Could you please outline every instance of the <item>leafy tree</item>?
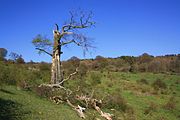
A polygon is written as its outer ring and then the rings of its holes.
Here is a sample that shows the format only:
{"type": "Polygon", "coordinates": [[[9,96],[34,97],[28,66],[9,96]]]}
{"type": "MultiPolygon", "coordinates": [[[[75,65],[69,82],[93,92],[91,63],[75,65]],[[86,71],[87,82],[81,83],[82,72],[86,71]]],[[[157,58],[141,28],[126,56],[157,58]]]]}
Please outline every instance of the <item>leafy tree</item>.
{"type": "Polygon", "coordinates": [[[0,48],[0,60],[4,60],[8,52],[5,48],[0,48]]]}
{"type": "Polygon", "coordinates": [[[23,55],[20,55],[14,52],[11,52],[10,55],[9,55],[14,62],[20,64],[24,64],[25,62],[22,56],[23,55]]]}
{"type": "Polygon", "coordinates": [[[78,67],[80,63],[80,59],[78,57],[74,56],[72,57],[67,61],[70,63],[75,67],[77,68],[78,67]]]}
{"type": "Polygon", "coordinates": [[[25,62],[23,58],[22,57],[21,55],[20,57],[16,59],[16,63],[20,64],[24,64],[25,62]]]}
{"type": "Polygon", "coordinates": [[[12,60],[15,61],[20,57],[22,57],[22,56],[14,52],[11,52],[9,55],[12,60]]]}
{"type": "Polygon", "coordinates": [[[143,53],[140,57],[139,55],[139,62],[142,63],[148,63],[153,60],[153,56],[152,56],[147,53],[143,53]]]}
{"type": "Polygon", "coordinates": [[[108,65],[108,63],[107,59],[99,55],[97,57],[96,55],[95,61],[96,61],[95,65],[97,68],[102,70],[104,68],[108,65]]]}

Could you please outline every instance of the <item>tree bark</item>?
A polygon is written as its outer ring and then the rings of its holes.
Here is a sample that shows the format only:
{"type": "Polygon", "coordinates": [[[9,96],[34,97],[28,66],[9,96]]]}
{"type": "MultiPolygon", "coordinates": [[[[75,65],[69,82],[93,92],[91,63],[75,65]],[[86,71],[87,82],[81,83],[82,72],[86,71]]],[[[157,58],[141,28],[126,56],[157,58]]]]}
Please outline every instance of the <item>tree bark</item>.
{"type": "Polygon", "coordinates": [[[60,32],[57,30],[55,30],[54,33],[54,44],[53,51],[52,60],[51,75],[51,84],[55,84],[60,83],[63,79],[62,73],[61,70],[61,64],[60,57],[62,53],[61,50],[60,38],[61,38],[60,32]]]}

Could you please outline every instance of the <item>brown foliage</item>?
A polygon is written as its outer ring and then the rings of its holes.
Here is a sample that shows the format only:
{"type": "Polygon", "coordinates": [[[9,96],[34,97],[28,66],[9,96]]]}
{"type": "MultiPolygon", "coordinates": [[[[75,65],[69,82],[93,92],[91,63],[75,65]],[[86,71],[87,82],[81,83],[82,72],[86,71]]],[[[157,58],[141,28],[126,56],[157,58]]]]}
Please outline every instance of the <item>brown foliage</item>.
{"type": "Polygon", "coordinates": [[[153,82],[152,86],[153,86],[155,90],[162,89],[166,89],[167,87],[166,83],[161,80],[162,79],[157,79],[157,80],[153,82]]]}
{"type": "Polygon", "coordinates": [[[176,108],[176,101],[174,97],[171,97],[167,103],[163,106],[165,108],[163,109],[172,110],[176,108]]]}
{"type": "Polygon", "coordinates": [[[152,114],[150,113],[157,110],[157,105],[155,103],[151,102],[147,108],[146,110],[145,108],[144,114],[152,114]]]}

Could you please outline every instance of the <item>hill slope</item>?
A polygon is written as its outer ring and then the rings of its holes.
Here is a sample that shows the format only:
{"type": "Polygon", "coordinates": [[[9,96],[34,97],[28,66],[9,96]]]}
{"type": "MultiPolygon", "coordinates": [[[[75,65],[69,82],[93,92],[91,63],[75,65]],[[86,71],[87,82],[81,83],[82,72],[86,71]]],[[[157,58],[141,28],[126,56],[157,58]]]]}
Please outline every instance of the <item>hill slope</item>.
{"type": "MultiPolygon", "coordinates": [[[[118,97],[115,94],[115,97],[111,96],[109,103],[116,102],[114,103],[122,104],[118,106],[122,107],[118,111],[113,104],[108,104],[107,108],[106,110],[106,106],[103,110],[113,114],[116,116],[115,120],[156,120],[154,119],[163,120],[176,120],[180,118],[180,82],[180,76],[178,75],[161,74],[145,73],[134,73],[112,72],[102,72],[94,71],[93,74],[90,72],[84,81],[93,83],[93,85],[96,80],[100,80],[94,87],[98,96],[95,97],[102,96],[105,94],[111,95],[114,93],[118,93],[121,97],[118,97]],[[126,103],[131,109],[127,109],[123,112],[123,103],[121,98],[122,97],[126,103]],[[116,110],[111,111],[111,108],[115,108],[116,110]],[[91,76],[96,73],[97,76],[91,76]]],[[[29,91],[18,90],[16,86],[0,86],[0,120],[18,120],[16,119],[31,120],[37,119],[40,120],[81,120],[76,113],[72,108],[65,104],[56,105],[56,104],[51,102],[44,98],[42,98],[29,91]]],[[[96,118],[103,119],[93,110],[87,110],[85,114],[88,120],[92,120],[96,118]]],[[[72,80],[66,85],[70,86],[74,85],[79,84],[78,80],[72,80]]],[[[79,82],[82,84],[82,81],[79,82]]],[[[90,85],[90,83],[87,84],[90,85]]]]}
{"type": "Polygon", "coordinates": [[[37,96],[30,92],[23,91],[21,90],[17,90],[16,87],[12,86],[7,86],[0,89],[0,119],[3,120],[14,120],[19,119],[34,120],[36,119],[41,120],[70,120],[74,119],[78,120],[80,119],[73,110],[69,107],[65,105],[57,105],[51,102],[37,96]]]}

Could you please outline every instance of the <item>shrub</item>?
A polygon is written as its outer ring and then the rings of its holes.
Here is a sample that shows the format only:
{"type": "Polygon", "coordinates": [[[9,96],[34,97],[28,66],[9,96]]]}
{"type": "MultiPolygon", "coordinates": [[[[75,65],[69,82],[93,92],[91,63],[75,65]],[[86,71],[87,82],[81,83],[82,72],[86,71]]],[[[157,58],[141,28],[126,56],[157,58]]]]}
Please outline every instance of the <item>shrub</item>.
{"type": "Polygon", "coordinates": [[[42,61],[39,65],[40,72],[41,71],[50,71],[51,67],[50,68],[50,64],[43,62],[42,61]]]}
{"type": "Polygon", "coordinates": [[[148,85],[149,84],[147,80],[145,79],[140,79],[140,80],[136,82],[144,84],[148,85]]]}
{"type": "Polygon", "coordinates": [[[161,79],[157,79],[157,80],[153,82],[152,87],[153,85],[154,89],[158,90],[159,89],[166,89],[167,87],[166,83],[164,83],[161,79]]]}
{"type": "Polygon", "coordinates": [[[148,106],[146,110],[145,108],[144,114],[146,114],[146,115],[152,112],[157,110],[157,105],[155,103],[151,102],[149,106],[148,106]]]}
{"type": "Polygon", "coordinates": [[[112,93],[112,94],[105,97],[102,107],[104,108],[113,109],[119,110],[125,112],[128,110],[128,106],[127,103],[123,98],[120,93],[114,92],[116,93],[112,93]]]}
{"type": "Polygon", "coordinates": [[[0,83],[2,84],[15,85],[16,83],[15,77],[16,75],[16,71],[13,70],[15,70],[14,67],[7,65],[2,62],[0,62],[0,83]]]}
{"type": "Polygon", "coordinates": [[[172,110],[175,109],[176,105],[176,101],[174,97],[171,97],[168,102],[164,105],[164,108],[168,110],[172,110]]]}
{"type": "Polygon", "coordinates": [[[18,81],[17,84],[18,87],[25,90],[30,90],[30,88],[29,84],[25,81],[18,81]]]}
{"type": "Polygon", "coordinates": [[[176,80],[175,83],[176,84],[180,84],[180,80],[176,80]]]}
{"type": "Polygon", "coordinates": [[[95,85],[101,84],[101,74],[94,72],[92,72],[90,76],[90,80],[91,78],[90,82],[92,86],[97,86],[95,85]]]}
{"type": "Polygon", "coordinates": [[[50,87],[42,86],[40,87],[36,87],[35,90],[36,94],[42,97],[48,97],[52,96],[53,93],[51,88],[50,87]]]}
{"type": "Polygon", "coordinates": [[[88,68],[86,64],[85,63],[81,63],[79,66],[78,73],[81,79],[85,76],[86,76],[86,74],[88,70],[88,68]]]}

